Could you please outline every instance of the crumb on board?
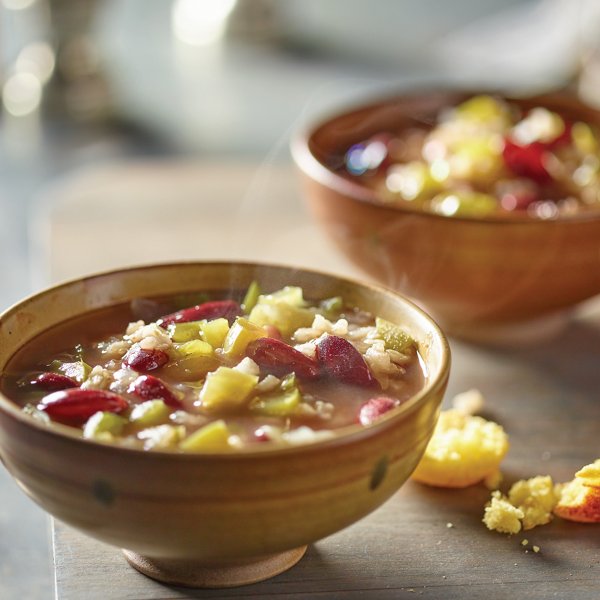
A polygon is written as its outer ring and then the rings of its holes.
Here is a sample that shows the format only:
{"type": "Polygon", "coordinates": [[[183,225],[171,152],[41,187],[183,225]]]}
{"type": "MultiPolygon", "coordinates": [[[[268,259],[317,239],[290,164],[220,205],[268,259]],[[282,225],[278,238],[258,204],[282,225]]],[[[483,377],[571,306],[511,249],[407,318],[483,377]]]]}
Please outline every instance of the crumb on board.
{"type": "Polygon", "coordinates": [[[484,397],[480,391],[476,389],[472,389],[458,394],[452,399],[452,407],[463,415],[473,415],[481,412],[484,406],[485,401],[484,397]]]}
{"type": "Polygon", "coordinates": [[[493,491],[490,502],[485,506],[483,521],[488,528],[502,533],[515,534],[521,531],[522,525],[521,521],[524,516],[523,511],[511,504],[506,496],[499,491],[493,491]]]}
{"type": "Polygon", "coordinates": [[[535,544],[532,548],[534,553],[539,553],[540,551],[540,547],[536,545],[535,544]]]}
{"type": "Polygon", "coordinates": [[[522,546],[527,546],[529,542],[529,540],[525,538],[525,539],[522,540],[521,543],[522,546]]]}
{"type": "Polygon", "coordinates": [[[454,526],[455,525],[451,522],[447,522],[446,525],[447,528],[453,528],[454,526]]]}
{"type": "Polygon", "coordinates": [[[454,409],[442,411],[432,437],[428,444],[423,457],[412,475],[413,479],[421,483],[439,487],[462,488],[475,484],[496,473],[501,461],[508,450],[508,437],[500,425],[477,416],[466,415],[454,409]]]}

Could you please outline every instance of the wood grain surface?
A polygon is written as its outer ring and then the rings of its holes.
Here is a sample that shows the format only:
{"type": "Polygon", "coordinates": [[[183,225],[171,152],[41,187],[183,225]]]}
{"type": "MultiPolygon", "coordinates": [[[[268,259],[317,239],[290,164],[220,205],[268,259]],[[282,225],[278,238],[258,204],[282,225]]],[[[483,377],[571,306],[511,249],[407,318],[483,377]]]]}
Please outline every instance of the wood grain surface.
{"type": "MultiPolygon", "coordinates": [[[[504,598],[597,600],[600,596],[600,525],[583,525],[555,519],[552,523],[512,537],[488,531],[481,522],[484,505],[491,493],[481,485],[458,491],[436,489],[409,482],[384,505],[358,523],[309,547],[306,556],[292,569],[268,581],[244,587],[221,590],[195,590],[165,586],[148,579],[129,567],[120,551],[86,537],[58,522],[53,524],[57,599],[62,600],[205,598],[368,598],[487,599],[504,598]],[[542,548],[538,554],[530,550],[534,544],[542,548]]],[[[257,176],[252,167],[236,165],[214,169],[204,165],[125,165],[81,175],[78,179],[62,183],[40,200],[44,217],[39,219],[40,251],[48,250],[47,272],[51,281],[124,264],[180,258],[239,258],[246,246],[248,258],[292,263],[356,276],[351,267],[331,249],[303,212],[289,168],[270,168],[262,189],[244,209],[244,220],[235,212],[240,195],[257,176]],[[144,229],[137,245],[123,237],[142,210],[144,229]],[[215,246],[218,230],[232,245],[215,246]],[[180,216],[161,223],[163,211],[180,216]],[[213,190],[209,203],[205,191],[213,190]]],[[[558,481],[567,481],[578,468],[600,456],[600,304],[592,302],[566,320],[562,331],[551,338],[514,348],[482,346],[452,339],[453,364],[446,404],[455,393],[478,387],[486,397],[485,416],[504,425],[512,446],[502,465],[505,491],[516,479],[548,474],[558,481]]]]}

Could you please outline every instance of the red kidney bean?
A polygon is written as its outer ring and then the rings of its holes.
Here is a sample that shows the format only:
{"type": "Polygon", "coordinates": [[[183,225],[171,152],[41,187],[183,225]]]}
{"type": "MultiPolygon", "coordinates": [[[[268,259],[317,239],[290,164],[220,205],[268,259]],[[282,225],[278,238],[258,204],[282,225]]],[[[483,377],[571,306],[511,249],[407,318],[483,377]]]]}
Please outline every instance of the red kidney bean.
{"type": "Polygon", "coordinates": [[[158,321],[159,325],[166,328],[169,325],[175,323],[183,323],[192,321],[207,320],[211,320],[219,318],[226,318],[231,324],[235,318],[243,313],[241,306],[238,302],[231,300],[222,300],[218,301],[211,301],[198,305],[180,310],[162,317],[158,321]]]}
{"type": "Polygon", "coordinates": [[[370,425],[382,415],[400,404],[399,401],[391,398],[382,396],[380,397],[371,398],[360,406],[358,416],[358,421],[363,425],[370,425]]]}
{"type": "Polygon", "coordinates": [[[48,372],[42,372],[30,382],[32,385],[46,391],[54,391],[72,388],[79,387],[79,383],[71,377],[60,373],[48,372]]]}
{"type": "Polygon", "coordinates": [[[136,396],[144,400],[161,399],[169,406],[176,408],[180,408],[182,404],[166,385],[159,379],[151,375],[142,375],[131,383],[127,391],[131,394],[136,396]]]}
{"type": "Polygon", "coordinates": [[[527,177],[539,183],[544,183],[550,181],[551,177],[545,166],[546,153],[548,152],[548,146],[541,142],[535,142],[525,145],[520,145],[511,140],[507,137],[504,142],[503,159],[508,168],[517,175],[527,177]]]}
{"type": "Polygon", "coordinates": [[[273,338],[265,337],[252,341],[247,348],[247,355],[259,365],[264,370],[276,376],[282,376],[294,372],[299,378],[310,379],[316,379],[320,374],[320,370],[318,364],[312,359],[283,341],[273,338]]]}
{"type": "Polygon", "coordinates": [[[316,346],[316,354],[317,360],[322,366],[325,372],[331,377],[345,383],[365,387],[369,387],[378,385],[363,357],[353,345],[345,339],[334,335],[328,335],[319,342],[316,346]]]}
{"type": "Polygon", "coordinates": [[[55,392],[44,397],[36,407],[46,413],[53,420],[67,424],[76,425],[82,425],[95,413],[101,411],[120,413],[127,409],[129,405],[124,398],[114,393],[104,390],[73,388],[55,392]]]}
{"type": "Polygon", "coordinates": [[[169,360],[168,354],[162,350],[154,349],[145,350],[138,346],[134,346],[128,350],[128,351],[123,358],[123,364],[138,372],[148,372],[159,368],[166,364],[169,360]]]}

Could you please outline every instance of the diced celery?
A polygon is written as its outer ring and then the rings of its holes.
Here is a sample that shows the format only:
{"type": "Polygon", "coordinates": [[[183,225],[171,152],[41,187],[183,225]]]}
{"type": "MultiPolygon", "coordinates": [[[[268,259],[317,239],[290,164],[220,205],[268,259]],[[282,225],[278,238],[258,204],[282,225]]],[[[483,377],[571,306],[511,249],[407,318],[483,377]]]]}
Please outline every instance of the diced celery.
{"type": "Polygon", "coordinates": [[[180,323],[173,323],[168,326],[167,330],[171,339],[175,343],[182,343],[197,339],[200,337],[200,330],[201,324],[197,321],[190,321],[192,322],[180,323]]]}
{"type": "Polygon", "coordinates": [[[180,355],[184,357],[191,356],[195,357],[202,356],[211,356],[213,353],[213,346],[207,342],[198,339],[194,340],[191,340],[182,344],[177,346],[177,350],[180,355]]]}
{"type": "Polygon", "coordinates": [[[229,440],[231,433],[224,420],[217,420],[202,427],[179,443],[179,448],[187,452],[216,452],[230,449],[229,440]]]}
{"type": "Polygon", "coordinates": [[[261,293],[261,289],[259,283],[255,280],[251,282],[248,288],[242,303],[242,307],[245,313],[249,313],[256,304],[261,293]]]}
{"type": "Polygon", "coordinates": [[[400,352],[404,351],[410,347],[415,345],[414,339],[400,327],[382,318],[378,317],[376,319],[376,327],[377,331],[385,343],[386,348],[400,352]]]}
{"type": "Polygon", "coordinates": [[[322,300],[320,303],[320,307],[322,311],[328,315],[338,315],[343,310],[344,306],[342,297],[337,296],[322,300]]]}
{"type": "Polygon", "coordinates": [[[189,382],[204,379],[207,373],[215,369],[219,366],[219,359],[213,355],[188,355],[169,363],[162,369],[162,373],[167,377],[175,381],[180,381],[189,382]]]}
{"type": "Polygon", "coordinates": [[[266,416],[288,416],[294,413],[295,410],[302,400],[302,395],[297,387],[293,387],[287,391],[279,391],[278,393],[264,394],[253,399],[250,404],[250,411],[255,414],[266,416]]]}
{"type": "Polygon", "coordinates": [[[225,354],[232,357],[238,357],[243,355],[249,343],[259,338],[267,336],[267,332],[258,324],[253,323],[242,317],[238,317],[232,325],[227,334],[223,343],[223,349],[225,354]]]}
{"type": "Polygon", "coordinates": [[[292,372],[284,377],[281,381],[279,388],[283,391],[288,391],[296,387],[297,387],[297,381],[296,376],[294,372],[292,372]]]}
{"type": "Polygon", "coordinates": [[[259,302],[251,312],[248,318],[249,321],[259,326],[270,325],[276,326],[284,337],[290,337],[298,328],[305,327],[309,327],[312,323],[314,319],[314,313],[307,309],[299,308],[285,302],[277,302],[271,301],[267,303],[259,302]]]}
{"type": "Polygon", "coordinates": [[[203,339],[207,342],[214,348],[221,348],[229,330],[229,324],[226,318],[219,318],[209,321],[200,321],[200,331],[203,339]]]}
{"type": "Polygon", "coordinates": [[[135,406],[131,412],[130,417],[130,421],[136,425],[146,428],[147,427],[158,425],[168,420],[170,412],[169,408],[162,399],[157,399],[153,400],[149,400],[135,406]]]}
{"type": "Polygon", "coordinates": [[[201,407],[206,411],[212,413],[222,412],[242,407],[258,382],[258,376],[249,374],[232,368],[220,366],[216,371],[209,373],[199,395],[201,407]]]}
{"type": "Polygon", "coordinates": [[[184,425],[177,425],[163,424],[157,426],[144,429],[137,434],[137,437],[144,442],[144,449],[148,450],[153,449],[164,449],[175,448],[180,441],[184,438],[186,431],[184,425]]]}
{"type": "Polygon", "coordinates": [[[81,360],[70,362],[65,362],[58,360],[53,361],[50,365],[52,369],[64,374],[74,379],[79,383],[83,383],[88,377],[92,368],[85,361],[81,360]]]}
{"type": "Polygon", "coordinates": [[[118,436],[127,422],[127,419],[112,412],[104,412],[100,411],[92,415],[85,424],[83,431],[83,437],[91,439],[97,439],[109,441],[115,436],[118,436]]]}

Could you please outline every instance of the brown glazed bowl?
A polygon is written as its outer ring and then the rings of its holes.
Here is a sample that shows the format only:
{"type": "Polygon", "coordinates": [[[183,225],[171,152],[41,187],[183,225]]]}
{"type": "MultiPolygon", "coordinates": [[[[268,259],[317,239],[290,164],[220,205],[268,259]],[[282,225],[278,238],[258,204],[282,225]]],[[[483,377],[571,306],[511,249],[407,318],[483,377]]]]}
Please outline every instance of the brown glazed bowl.
{"type": "Polygon", "coordinates": [[[392,291],[305,270],[248,263],[182,263],[133,268],[75,280],[29,297],[0,315],[0,374],[17,350],[48,328],[90,311],[139,298],[205,290],[216,291],[243,290],[256,278],[267,291],[287,285],[303,286],[307,298],[318,299],[340,294],[349,303],[403,325],[417,341],[428,373],[425,387],[410,400],[368,427],[353,425],[340,430],[334,438],[302,446],[200,455],[160,451],[146,452],[82,439],[72,427],[44,425],[26,415],[10,400],[0,394],[0,458],[25,492],[54,517],[101,541],[124,549],[129,562],[146,574],[166,582],[209,587],[240,585],[264,579],[287,569],[302,557],[306,545],[348,526],[379,506],[405,482],[418,462],[433,431],[449,372],[449,349],[443,334],[430,318],[410,302],[392,291]]]}
{"type": "MultiPolygon", "coordinates": [[[[356,143],[382,131],[398,131],[419,121],[431,122],[440,109],[457,104],[475,94],[455,91],[432,91],[393,97],[345,111],[300,132],[292,141],[292,154],[301,174],[306,200],[315,219],[350,260],[373,278],[406,294],[425,307],[448,333],[468,335],[505,326],[516,329],[543,317],[547,317],[600,293],[600,211],[545,221],[532,218],[480,218],[448,217],[414,209],[385,205],[373,190],[345,178],[330,168],[332,157],[356,143]]],[[[524,108],[544,106],[571,117],[600,125],[600,112],[584,105],[572,95],[556,94],[509,100],[524,108]]]]}

